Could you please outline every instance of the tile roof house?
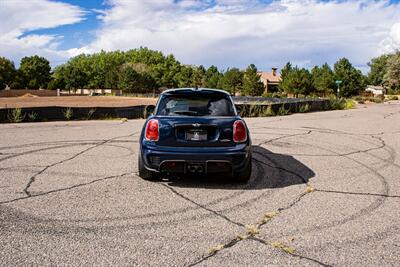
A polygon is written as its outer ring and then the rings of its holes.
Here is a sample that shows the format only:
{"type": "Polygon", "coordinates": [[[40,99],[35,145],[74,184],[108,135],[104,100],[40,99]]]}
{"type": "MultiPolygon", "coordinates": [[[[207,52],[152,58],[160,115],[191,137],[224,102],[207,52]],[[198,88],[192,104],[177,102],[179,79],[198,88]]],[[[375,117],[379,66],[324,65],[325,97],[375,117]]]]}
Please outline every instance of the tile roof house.
{"type": "Polygon", "coordinates": [[[278,91],[278,87],[281,81],[281,79],[280,75],[277,71],[277,68],[272,68],[272,71],[270,72],[261,72],[257,73],[261,76],[260,78],[263,83],[264,83],[265,87],[265,93],[271,93],[276,92],[278,91]]]}

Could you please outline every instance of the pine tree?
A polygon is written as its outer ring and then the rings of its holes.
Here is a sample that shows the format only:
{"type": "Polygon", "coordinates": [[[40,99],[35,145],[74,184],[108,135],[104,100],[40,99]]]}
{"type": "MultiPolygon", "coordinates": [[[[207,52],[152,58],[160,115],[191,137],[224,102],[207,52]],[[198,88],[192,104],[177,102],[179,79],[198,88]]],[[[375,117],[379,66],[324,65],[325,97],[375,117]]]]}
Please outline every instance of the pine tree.
{"type": "Polygon", "coordinates": [[[257,73],[257,69],[255,65],[254,64],[250,64],[244,73],[243,80],[243,87],[242,92],[243,90],[244,95],[255,96],[261,96],[265,90],[265,86],[264,85],[261,81],[260,79],[260,75],[257,73]]]}
{"type": "Polygon", "coordinates": [[[334,92],[335,88],[335,85],[334,74],[327,62],[320,67],[316,66],[311,70],[313,88],[315,93],[319,95],[325,96],[334,92]]]}
{"type": "Polygon", "coordinates": [[[233,95],[242,90],[243,82],[243,73],[237,68],[231,68],[226,71],[223,75],[219,81],[218,86],[218,88],[220,88],[231,93],[233,95]]]}
{"type": "Polygon", "coordinates": [[[343,58],[339,60],[334,64],[334,76],[335,80],[339,80],[343,82],[340,85],[340,95],[345,97],[349,97],[354,95],[358,95],[364,88],[364,84],[365,82],[364,77],[360,70],[355,69],[347,58],[343,58]]]}

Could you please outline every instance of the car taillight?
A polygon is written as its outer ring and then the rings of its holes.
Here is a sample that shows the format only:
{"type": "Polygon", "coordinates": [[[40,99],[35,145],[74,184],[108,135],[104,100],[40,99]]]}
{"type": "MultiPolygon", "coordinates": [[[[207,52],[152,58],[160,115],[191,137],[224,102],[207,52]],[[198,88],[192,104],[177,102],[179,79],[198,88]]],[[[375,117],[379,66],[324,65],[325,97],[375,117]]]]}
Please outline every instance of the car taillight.
{"type": "Polygon", "coordinates": [[[243,121],[239,120],[238,120],[234,122],[233,129],[233,140],[238,143],[241,142],[245,142],[247,139],[247,132],[246,127],[243,121]]]}
{"type": "Polygon", "coordinates": [[[152,120],[149,120],[146,126],[145,135],[145,139],[149,141],[158,141],[159,139],[159,125],[158,120],[154,119],[150,119],[152,120]]]}

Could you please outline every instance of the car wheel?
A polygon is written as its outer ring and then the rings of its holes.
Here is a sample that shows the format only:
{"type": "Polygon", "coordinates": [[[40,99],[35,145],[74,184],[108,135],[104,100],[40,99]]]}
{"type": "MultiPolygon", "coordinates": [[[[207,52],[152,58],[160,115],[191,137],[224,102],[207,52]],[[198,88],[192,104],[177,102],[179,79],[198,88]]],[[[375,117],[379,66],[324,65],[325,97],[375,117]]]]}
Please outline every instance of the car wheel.
{"type": "Polygon", "coordinates": [[[150,171],[145,168],[143,160],[141,154],[139,154],[138,159],[138,167],[139,175],[142,179],[147,180],[155,180],[158,178],[158,174],[154,172],[150,171]]]}
{"type": "Polygon", "coordinates": [[[249,181],[251,177],[252,167],[252,163],[251,156],[248,161],[248,163],[244,170],[239,172],[234,172],[233,177],[233,178],[235,181],[245,183],[249,181]]]}

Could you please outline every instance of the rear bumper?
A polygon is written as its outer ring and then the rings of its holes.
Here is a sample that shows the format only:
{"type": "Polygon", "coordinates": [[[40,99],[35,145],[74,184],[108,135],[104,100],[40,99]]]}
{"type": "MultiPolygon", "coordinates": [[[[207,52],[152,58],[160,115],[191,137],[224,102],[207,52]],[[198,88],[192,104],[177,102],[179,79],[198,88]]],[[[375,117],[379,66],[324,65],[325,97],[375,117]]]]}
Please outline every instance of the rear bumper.
{"type": "Polygon", "coordinates": [[[186,147],[184,148],[163,148],[143,146],[141,149],[142,156],[145,168],[154,172],[171,173],[178,173],[182,174],[189,173],[194,173],[198,170],[199,173],[207,174],[218,173],[229,173],[241,171],[247,167],[250,156],[251,150],[249,145],[244,144],[231,148],[203,148],[194,150],[186,147]]]}

